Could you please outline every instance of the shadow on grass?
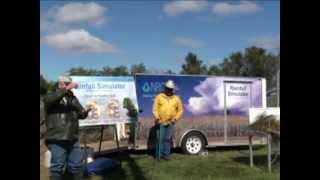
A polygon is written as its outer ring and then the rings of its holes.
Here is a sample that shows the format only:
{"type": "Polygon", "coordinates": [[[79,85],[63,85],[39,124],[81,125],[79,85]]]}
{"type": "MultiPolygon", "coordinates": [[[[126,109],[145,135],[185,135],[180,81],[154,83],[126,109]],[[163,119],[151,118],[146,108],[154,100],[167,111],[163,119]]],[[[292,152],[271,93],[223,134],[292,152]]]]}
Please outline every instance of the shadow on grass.
{"type": "MultiPolygon", "coordinates": [[[[268,162],[267,155],[254,155],[253,159],[253,163],[255,167],[259,168],[264,169],[268,168],[268,162]]],[[[233,158],[234,161],[242,164],[250,166],[250,162],[249,153],[248,156],[242,156],[233,158]]],[[[280,155],[276,156],[273,155],[271,159],[276,158],[274,162],[273,164],[272,162],[272,167],[278,167],[280,164],[280,155]]]]}
{"type": "Polygon", "coordinates": [[[138,166],[136,162],[131,156],[131,154],[135,154],[134,152],[130,151],[122,151],[120,152],[112,153],[105,155],[102,156],[104,157],[108,157],[115,160],[119,161],[121,163],[120,167],[117,168],[107,173],[106,174],[101,180],[117,179],[121,180],[125,180],[129,178],[135,180],[147,180],[143,173],[141,169],[142,168],[138,166]],[[129,175],[128,173],[128,169],[125,169],[124,164],[124,163],[128,165],[125,167],[129,168],[131,173],[129,175]]]}

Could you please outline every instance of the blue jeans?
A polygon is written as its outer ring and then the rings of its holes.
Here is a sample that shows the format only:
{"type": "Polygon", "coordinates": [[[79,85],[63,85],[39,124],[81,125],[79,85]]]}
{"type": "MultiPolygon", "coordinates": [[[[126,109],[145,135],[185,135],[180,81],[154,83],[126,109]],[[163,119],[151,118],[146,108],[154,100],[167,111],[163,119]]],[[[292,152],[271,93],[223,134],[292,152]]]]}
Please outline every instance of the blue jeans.
{"type": "Polygon", "coordinates": [[[163,125],[159,125],[158,133],[159,137],[157,145],[156,155],[157,157],[161,156],[163,157],[167,157],[170,155],[171,145],[171,141],[174,131],[174,124],[170,124],[165,126],[163,125]]]}
{"type": "Polygon", "coordinates": [[[50,142],[46,144],[48,148],[51,153],[50,176],[62,176],[64,172],[63,172],[65,165],[67,165],[67,169],[70,174],[76,175],[80,174],[83,170],[83,156],[80,145],[79,141],[56,141],[54,142],[50,142]]]}

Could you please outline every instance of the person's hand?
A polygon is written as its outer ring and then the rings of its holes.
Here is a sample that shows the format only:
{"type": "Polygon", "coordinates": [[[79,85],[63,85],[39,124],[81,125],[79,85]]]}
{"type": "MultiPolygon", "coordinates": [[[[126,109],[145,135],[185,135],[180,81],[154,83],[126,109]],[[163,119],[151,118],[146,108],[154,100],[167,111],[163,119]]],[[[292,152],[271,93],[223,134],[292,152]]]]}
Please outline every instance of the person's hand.
{"type": "Polygon", "coordinates": [[[65,89],[68,90],[70,90],[78,87],[78,84],[75,82],[71,82],[71,83],[67,85],[65,89]]]}
{"type": "Polygon", "coordinates": [[[59,81],[58,83],[58,87],[61,89],[65,89],[66,88],[66,84],[62,81],[59,81]]]}
{"type": "Polygon", "coordinates": [[[84,113],[88,113],[93,109],[89,108],[85,108],[81,110],[83,114],[84,113]]]}
{"type": "Polygon", "coordinates": [[[93,109],[93,108],[89,106],[90,107],[87,107],[85,111],[88,112],[92,111],[93,109]]]}

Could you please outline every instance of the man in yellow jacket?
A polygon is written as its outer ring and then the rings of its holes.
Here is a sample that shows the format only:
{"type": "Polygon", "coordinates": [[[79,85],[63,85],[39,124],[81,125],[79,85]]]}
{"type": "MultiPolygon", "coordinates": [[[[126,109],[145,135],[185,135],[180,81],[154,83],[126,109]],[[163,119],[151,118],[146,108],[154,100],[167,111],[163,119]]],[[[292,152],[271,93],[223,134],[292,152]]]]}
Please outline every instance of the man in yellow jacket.
{"type": "Polygon", "coordinates": [[[158,144],[159,150],[157,147],[157,153],[158,158],[161,158],[166,160],[170,160],[171,139],[174,132],[174,127],[176,122],[180,119],[183,114],[183,106],[180,97],[174,94],[175,85],[172,80],[168,80],[165,84],[164,91],[157,95],[154,101],[153,108],[153,114],[156,122],[159,126],[160,136],[158,140],[158,144]]]}

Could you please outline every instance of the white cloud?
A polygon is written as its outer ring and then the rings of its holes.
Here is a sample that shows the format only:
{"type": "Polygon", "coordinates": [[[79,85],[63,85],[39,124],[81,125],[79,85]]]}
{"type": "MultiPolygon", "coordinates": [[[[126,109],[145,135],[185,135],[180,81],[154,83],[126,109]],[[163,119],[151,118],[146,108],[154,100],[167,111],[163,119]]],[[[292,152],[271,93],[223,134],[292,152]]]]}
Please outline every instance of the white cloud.
{"type": "Polygon", "coordinates": [[[280,50],[280,34],[275,35],[277,36],[262,36],[255,38],[251,41],[251,44],[258,47],[263,48],[269,51],[275,51],[280,50]]]}
{"type": "Polygon", "coordinates": [[[221,2],[214,4],[212,8],[212,12],[217,15],[225,16],[239,14],[251,14],[257,12],[262,8],[255,3],[251,1],[240,1],[238,4],[226,2],[221,2]]]}
{"type": "Polygon", "coordinates": [[[40,19],[40,30],[44,32],[61,32],[71,28],[79,28],[79,25],[83,25],[86,24],[90,25],[97,26],[101,25],[107,21],[107,17],[105,15],[107,8],[94,2],[85,3],[77,2],[72,2],[62,5],[64,6],[55,6],[49,9],[46,13],[42,13],[40,19]]]}
{"type": "Polygon", "coordinates": [[[113,45],[96,37],[92,35],[88,32],[82,29],[77,29],[79,30],[70,30],[66,32],[49,35],[43,38],[43,40],[47,45],[52,47],[63,51],[84,52],[99,52],[114,53],[119,52],[119,49],[117,48],[113,45]]]}
{"type": "Polygon", "coordinates": [[[40,31],[43,32],[52,33],[63,32],[69,29],[71,27],[69,26],[68,25],[55,22],[49,20],[44,18],[41,18],[40,21],[40,31]]]}
{"type": "Polygon", "coordinates": [[[177,16],[184,13],[189,12],[199,12],[203,10],[208,6],[208,2],[205,0],[179,0],[171,2],[165,4],[163,8],[163,10],[167,16],[177,16]]]}
{"type": "Polygon", "coordinates": [[[71,2],[57,9],[54,19],[58,22],[65,23],[76,23],[87,22],[96,24],[96,23],[100,24],[103,23],[104,19],[104,14],[107,9],[107,8],[100,5],[94,2],[85,3],[77,2],[71,2]]]}
{"type": "Polygon", "coordinates": [[[202,41],[188,37],[176,37],[174,41],[178,44],[191,47],[194,48],[200,48],[206,45],[205,44],[203,41],[202,41]]]}
{"type": "MultiPolygon", "coordinates": [[[[196,92],[201,96],[195,97],[190,97],[186,106],[187,110],[196,115],[211,112],[223,112],[224,108],[224,81],[231,81],[235,78],[207,78],[192,89],[196,92]]],[[[228,105],[232,110],[236,110],[239,112],[247,113],[247,106],[248,102],[242,98],[228,98],[228,105]]],[[[258,103],[261,98],[261,94],[257,92],[261,92],[260,87],[261,89],[260,81],[253,81],[251,88],[252,90],[251,94],[253,101],[252,103],[258,103]]],[[[244,80],[242,81],[247,81],[247,79],[238,79],[239,81],[244,80]]]]}
{"type": "Polygon", "coordinates": [[[210,112],[211,109],[210,104],[204,97],[191,97],[188,99],[188,103],[187,107],[189,111],[193,114],[198,115],[196,114],[201,114],[205,113],[210,112]]]}

